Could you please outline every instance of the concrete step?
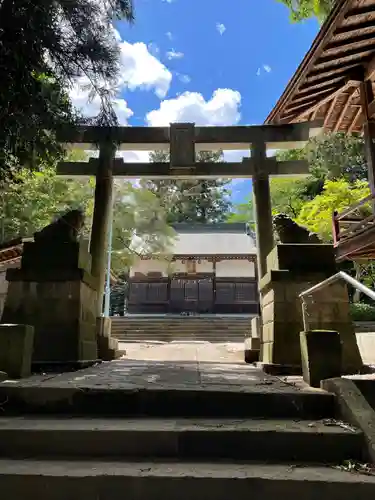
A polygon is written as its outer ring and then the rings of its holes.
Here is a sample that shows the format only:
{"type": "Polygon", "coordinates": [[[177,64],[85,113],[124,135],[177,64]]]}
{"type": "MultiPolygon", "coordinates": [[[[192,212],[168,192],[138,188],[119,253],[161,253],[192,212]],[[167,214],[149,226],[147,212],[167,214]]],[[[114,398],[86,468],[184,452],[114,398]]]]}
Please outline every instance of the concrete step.
{"type": "MultiPolygon", "coordinates": [[[[311,390],[300,391],[288,386],[277,389],[269,379],[260,379],[251,386],[251,393],[240,386],[228,391],[227,385],[207,385],[204,389],[188,382],[174,383],[170,385],[165,382],[146,387],[131,383],[120,386],[103,384],[96,387],[94,385],[82,386],[78,375],[76,384],[68,382],[48,385],[23,385],[0,383],[0,401],[7,401],[2,406],[2,415],[10,415],[37,414],[41,415],[56,414],[63,414],[71,416],[100,416],[137,417],[141,416],[175,418],[179,417],[230,418],[277,418],[314,419],[331,418],[335,413],[335,396],[326,392],[311,390]]],[[[119,378],[126,376],[126,367],[122,370],[119,364],[119,378]]],[[[143,381],[144,375],[140,374],[138,380],[143,381]]],[[[183,380],[184,374],[178,373],[183,380]]]]}
{"type": "Polygon", "coordinates": [[[197,459],[232,459],[285,462],[298,461],[320,463],[335,463],[351,459],[361,460],[364,440],[362,433],[353,429],[329,425],[324,421],[211,419],[102,419],[34,418],[30,417],[4,418],[0,419],[0,456],[10,458],[92,458],[171,458],[182,460],[197,459]]]}
{"type": "Polygon", "coordinates": [[[298,465],[279,465],[244,463],[209,463],[193,462],[187,463],[144,461],[117,462],[99,461],[70,461],[0,460],[0,482],[1,500],[30,500],[36,498],[40,500],[76,500],[122,500],[126,498],[133,500],[208,500],[227,500],[232,497],[238,500],[268,500],[294,498],[302,498],[306,500],[367,500],[375,496],[375,477],[349,473],[329,467],[298,465]]]}

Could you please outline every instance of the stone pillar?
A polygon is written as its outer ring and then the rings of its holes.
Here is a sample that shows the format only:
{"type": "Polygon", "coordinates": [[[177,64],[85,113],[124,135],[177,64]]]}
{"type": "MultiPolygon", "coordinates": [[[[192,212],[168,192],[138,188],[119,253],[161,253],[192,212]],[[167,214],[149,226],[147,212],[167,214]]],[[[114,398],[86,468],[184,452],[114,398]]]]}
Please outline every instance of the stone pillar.
{"type": "Polygon", "coordinates": [[[96,309],[97,316],[101,316],[103,305],[103,299],[105,283],[108,228],[109,217],[111,216],[113,181],[113,164],[115,153],[115,146],[109,142],[100,145],[100,152],[96,177],[95,197],[90,246],[90,251],[92,258],[92,274],[98,281],[98,301],[96,309]]]}
{"type": "MultiPolygon", "coordinates": [[[[282,244],[276,246],[268,257],[268,272],[260,281],[262,320],[261,353],[260,358],[268,371],[279,374],[291,374],[301,372],[301,360],[300,333],[304,330],[302,308],[302,302],[298,295],[336,273],[336,266],[333,246],[324,244],[282,244]]],[[[338,332],[343,343],[343,373],[356,373],[360,370],[362,365],[356,341],[355,334],[349,313],[349,296],[345,294],[341,283],[336,283],[318,299],[318,292],[315,301],[317,307],[311,317],[311,325],[308,330],[333,330],[338,332]],[[317,310],[319,315],[314,315],[317,310]]]]}
{"type": "Polygon", "coordinates": [[[258,253],[257,264],[258,262],[258,278],[260,279],[267,273],[267,257],[274,245],[270,189],[269,180],[269,176],[265,167],[265,163],[267,158],[266,153],[266,148],[265,144],[254,144],[252,151],[252,155],[256,163],[255,168],[256,172],[253,178],[254,210],[256,229],[256,241],[258,253]]]}

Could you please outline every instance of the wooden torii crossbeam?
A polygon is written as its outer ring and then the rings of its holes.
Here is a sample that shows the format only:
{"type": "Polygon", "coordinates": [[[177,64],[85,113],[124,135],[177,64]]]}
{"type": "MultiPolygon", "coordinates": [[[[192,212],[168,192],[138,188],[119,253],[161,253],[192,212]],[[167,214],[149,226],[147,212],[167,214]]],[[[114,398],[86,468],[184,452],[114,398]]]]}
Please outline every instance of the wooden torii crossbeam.
{"type": "Polygon", "coordinates": [[[242,178],[253,177],[253,186],[258,254],[258,273],[260,279],[266,272],[266,259],[274,244],[269,180],[270,176],[289,176],[306,175],[309,171],[307,161],[279,161],[275,158],[267,158],[267,149],[286,149],[302,147],[309,139],[320,131],[320,122],[306,122],[296,124],[222,127],[197,127],[190,123],[181,123],[173,124],[169,127],[115,127],[111,128],[89,127],[82,127],[78,130],[67,130],[58,132],[57,139],[62,143],[88,150],[99,148],[99,159],[92,158],[87,162],[63,162],[58,165],[57,174],[69,177],[96,176],[95,200],[91,241],[92,266],[93,274],[99,276],[100,290],[104,290],[106,244],[107,230],[112,194],[113,177],[144,178],[242,178]],[[250,149],[252,153],[251,158],[245,158],[240,162],[227,163],[223,162],[196,162],[196,151],[225,150],[245,150],[250,149]],[[162,150],[170,152],[170,163],[127,163],[121,158],[115,158],[116,151],[151,151],[162,150]]]}

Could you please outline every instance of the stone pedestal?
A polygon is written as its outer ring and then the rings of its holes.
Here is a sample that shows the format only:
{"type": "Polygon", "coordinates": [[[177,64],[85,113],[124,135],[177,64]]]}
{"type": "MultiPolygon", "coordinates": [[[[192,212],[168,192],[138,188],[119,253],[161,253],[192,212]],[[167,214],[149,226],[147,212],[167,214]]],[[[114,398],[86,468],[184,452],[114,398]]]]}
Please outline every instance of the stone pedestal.
{"type": "Polygon", "coordinates": [[[309,330],[333,330],[338,332],[342,346],[342,374],[355,374],[362,370],[362,362],[360,353],[356,338],[354,325],[351,319],[349,307],[349,297],[346,283],[339,281],[320,290],[310,297],[306,297],[306,308],[309,330]]]}
{"type": "Polygon", "coordinates": [[[9,287],[2,317],[2,323],[19,323],[34,326],[34,344],[32,362],[34,367],[78,367],[88,365],[97,361],[96,315],[97,291],[97,283],[90,273],[91,261],[85,243],[67,243],[54,246],[50,244],[25,243],[20,269],[8,269],[7,276],[9,287]]]}
{"type": "MultiPolygon", "coordinates": [[[[260,281],[262,328],[260,360],[265,365],[273,364],[282,367],[281,372],[287,374],[289,366],[291,373],[301,372],[300,332],[304,330],[303,325],[302,304],[298,294],[319,283],[336,272],[333,246],[322,244],[282,244],[276,246],[267,258],[268,272],[260,281]]],[[[357,355],[358,351],[350,317],[344,313],[337,315],[338,308],[348,312],[349,299],[347,293],[345,298],[342,294],[343,284],[337,283],[332,285],[331,292],[320,297],[322,309],[331,313],[317,326],[315,322],[309,329],[337,330],[346,342],[343,346],[343,368],[347,370],[360,369],[361,362],[357,355]],[[342,301],[338,302],[337,298],[341,297],[342,301]],[[350,363],[345,362],[350,358],[350,363]],[[353,351],[353,355],[348,351],[353,351]]]]}
{"type": "Polygon", "coordinates": [[[339,333],[335,331],[314,330],[300,333],[300,339],[303,377],[304,381],[313,387],[319,388],[322,380],[341,376],[342,354],[342,345],[339,333]]]}
{"type": "Polygon", "coordinates": [[[105,361],[109,361],[120,358],[124,353],[119,351],[117,339],[111,338],[111,318],[105,317],[99,317],[96,322],[97,334],[98,352],[98,356],[101,360],[105,361]]]}
{"type": "Polygon", "coordinates": [[[0,369],[8,374],[9,378],[15,379],[29,376],[31,373],[31,369],[34,335],[34,330],[32,326],[19,324],[2,324],[0,327],[0,369]]]}
{"type": "Polygon", "coordinates": [[[261,318],[258,316],[251,319],[251,336],[245,338],[244,347],[244,359],[246,363],[253,363],[259,361],[260,345],[261,322],[261,318]]]}

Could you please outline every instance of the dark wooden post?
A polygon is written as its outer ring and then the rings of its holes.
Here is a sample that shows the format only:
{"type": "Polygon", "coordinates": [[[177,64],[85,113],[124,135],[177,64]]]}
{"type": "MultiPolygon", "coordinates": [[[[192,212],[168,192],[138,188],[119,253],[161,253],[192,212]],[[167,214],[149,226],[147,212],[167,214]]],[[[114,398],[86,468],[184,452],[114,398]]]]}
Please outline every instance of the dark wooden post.
{"type": "MultiPolygon", "coordinates": [[[[365,153],[368,167],[368,177],[371,194],[375,199],[375,149],[373,141],[373,129],[371,126],[369,110],[369,105],[374,99],[374,97],[370,80],[361,81],[360,88],[361,106],[364,119],[363,125],[365,149],[365,153]]],[[[372,205],[374,214],[375,212],[375,203],[373,199],[372,205]]]]}

